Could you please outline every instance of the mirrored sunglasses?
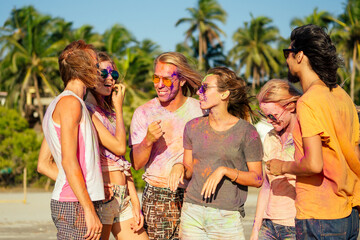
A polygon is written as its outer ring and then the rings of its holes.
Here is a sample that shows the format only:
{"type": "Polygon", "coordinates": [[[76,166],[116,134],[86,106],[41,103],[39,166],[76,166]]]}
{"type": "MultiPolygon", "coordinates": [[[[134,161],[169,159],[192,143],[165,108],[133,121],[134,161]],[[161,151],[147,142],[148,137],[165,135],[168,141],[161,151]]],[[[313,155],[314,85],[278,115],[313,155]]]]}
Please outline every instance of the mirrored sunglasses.
{"type": "Polygon", "coordinates": [[[162,80],[164,85],[168,87],[171,87],[172,85],[172,79],[168,77],[161,77],[155,74],[153,74],[153,83],[156,84],[160,82],[160,77],[162,80]]]}
{"type": "Polygon", "coordinates": [[[112,78],[116,81],[119,77],[119,75],[118,71],[114,70],[113,70],[109,72],[108,71],[107,69],[102,69],[100,72],[101,77],[104,79],[106,79],[108,76],[110,74],[112,78]]]}

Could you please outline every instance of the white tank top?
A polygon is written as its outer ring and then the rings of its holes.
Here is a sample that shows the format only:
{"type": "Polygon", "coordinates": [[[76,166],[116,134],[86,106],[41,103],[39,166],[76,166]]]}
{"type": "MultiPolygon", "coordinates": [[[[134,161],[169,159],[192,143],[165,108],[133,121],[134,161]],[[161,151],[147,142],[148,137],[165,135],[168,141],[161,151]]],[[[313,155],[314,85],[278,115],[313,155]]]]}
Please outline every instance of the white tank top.
{"type": "Polygon", "coordinates": [[[89,113],[83,100],[79,98],[76,94],[69,90],[65,90],[52,101],[48,107],[42,125],[45,138],[59,170],[54,189],[52,195],[52,199],[64,202],[69,202],[78,201],[70,186],[61,163],[62,159],[60,139],[60,132],[61,126],[53,121],[52,115],[58,102],[62,97],[71,95],[75,97],[80,101],[82,108],[82,116],[78,130],[78,135],[77,158],[82,171],[89,196],[92,201],[104,200],[104,192],[99,153],[99,149],[96,131],[95,130],[89,113]]]}

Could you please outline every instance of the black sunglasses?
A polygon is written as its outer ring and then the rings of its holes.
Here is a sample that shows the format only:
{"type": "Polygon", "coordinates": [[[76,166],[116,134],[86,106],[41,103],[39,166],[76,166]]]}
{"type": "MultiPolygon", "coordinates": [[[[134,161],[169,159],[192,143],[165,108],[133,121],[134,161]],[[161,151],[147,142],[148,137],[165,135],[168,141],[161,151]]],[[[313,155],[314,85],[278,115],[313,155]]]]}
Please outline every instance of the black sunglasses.
{"type": "Polygon", "coordinates": [[[114,70],[113,70],[110,72],[109,73],[107,69],[102,69],[100,72],[101,77],[104,79],[106,79],[108,76],[110,74],[112,78],[116,81],[119,77],[119,75],[118,71],[114,70]]]}
{"type": "Polygon", "coordinates": [[[298,53],[300,50],[293,48],[289,49],[283,49],[283,53],[286,60],[287,59],[290,53],[291,52],[298,53]]]}
{"type": "Polygon", "coordinates": [[[266,119],[269,119],[274,122],[279,122],[280,117],[281,117],[287,108],[287,107],[291,102],[286,104],[282,107],[284,108],[282,112],[281,113],[278,117],[276,117],[272,114],[265,115],[261,110],[258,110],[258,113],[263,117],[266,119]]]}

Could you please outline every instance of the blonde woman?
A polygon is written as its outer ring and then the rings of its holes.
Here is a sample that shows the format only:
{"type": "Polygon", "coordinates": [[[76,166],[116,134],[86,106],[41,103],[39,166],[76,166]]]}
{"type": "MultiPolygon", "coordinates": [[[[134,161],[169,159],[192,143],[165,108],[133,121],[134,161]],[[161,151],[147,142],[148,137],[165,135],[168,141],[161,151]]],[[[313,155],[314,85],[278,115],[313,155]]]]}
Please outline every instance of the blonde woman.
{"type": "MultiPolygon", "coordinates": [[[[301,95],[288,81],[274,79],[267,82],[262,88],[257,96],[259,103],[260,109],[259,113],[274,127],[266,136],[263,144],[264,150],[264,162],[275,158],[287,161],[294,161],[294,153],[295,149],[292,134],[293,129],[297,126],[296,111],[296,104],[297,100],[301,95]]],[[[267,168],[265,171],[264,182],[258,197],[255,219],[251,237],[251,240],[264,239],[295,239],[295,216],[296,212],[295,205],[295,186],[296,176],[288,174],[276,176],[270,174],[267,168]]]]}

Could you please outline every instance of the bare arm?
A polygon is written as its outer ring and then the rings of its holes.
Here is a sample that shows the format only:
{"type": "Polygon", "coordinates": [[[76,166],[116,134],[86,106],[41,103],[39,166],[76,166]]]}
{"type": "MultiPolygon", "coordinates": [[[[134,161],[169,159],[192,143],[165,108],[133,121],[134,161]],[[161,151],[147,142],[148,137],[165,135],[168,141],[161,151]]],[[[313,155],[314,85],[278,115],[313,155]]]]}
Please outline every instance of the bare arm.
{"type": "Polygon", "coordinates": [[[138,170],[145,166],[149,159],[153,145],[164,133],[163,132],[160,125],[160,120],[156,121],[155,121],[149,125],[146,136],[145,137],[142,142],[138,144],[134,144],[131,151],[130,156],[133,168],[136,170],[138,170]]]}
{"type": "Polygon", "coordinates": [[[144,222],[144,217],[141,211],[140,201],[139,200],[134,182],[133,178],[134,177],[131,176],[127,177],[127,183],[130,197],[133,208],[134,222],[132,225],[132,229],[136,232],[142,229],[144,222]]]}
{"type": "Polygon", "coordinates": [[[257,201],[256,212],[250,240],[257,240],[258,238],[258,234],[262,224],[263,216],[266,206],[268,202],[270,191],[270,185],[268,179],[268,178],[265,174],[263,184],[258,196],[257,201]]]}
{"type": "Polygon", "coordinates": [[[87,239],[99,239],[101,234],[95,234],[95,232],[101,232],[102,229],[102,225],[97,215],[93,204],[89,196],[77,157],[78,130],[82,115],[82,108],[80,102],[72,96],[63,97],[59,102],[55,110],[61,126],[61,138],[62,160],[62,165],[70,186],[84,210],[87,229],[87,233],[84,237],[87,239]],[[71,109],[68,107],[71,106],[71,109]]]}
{"type": "Polygon", "coordinates": [[[123,119],[123,110],[122,105],[124,97],[125,91],[125,86],[121,84],[116,84],[117,90],[113,92],[112,98],[114,103],[116,118],[116,124],[115,137],[109,131],[97,117],[92,113],[92,120],[97,131],[99,138],[101,146],[102,145],[112,152],[116,155],[124,155],[126,151],[126,134],[125,127],[123,119]]]}
{"type": "Polygon", "coordinates": [[[183,162],[185,170],[184,177],[185,178],[189,180],[190,179],[191,179],[193,171],[193,161],[192,150],[188,149],[184,149],[184,157],[183,162]]]}
{"type": "Polygon", "coordinates": [[[54,161],[51,153],[45,138],[44,137],[40,150],[38,160],[37,171],[55,181],[58,175],[58,169],[55,162],[54,161]]]}
{"type": "Polygon", "coordinates": [[[297,161],[285,162],[277,159],[271,160],[266,163],[268,168],[273,175],[281,175],[286,173],[293,174],[299,176],[310,176],[322,172],[323,168],[322,143],[320,135],[316,135],[311,137],[304,137],[303,140],[304,156],[301,160],[297,161]]]}
{"type": "Polygon", "coordinates": [[[215,194],[216,187],[223,177],[225,176],[237,183],[246,186],[260,187],[263,181],[262,174],[262,165],[261,160],[257,162],[247,162],[248,170],[250,171],[240,171],[236,169],[221,166],[216,169],[208,178],[204,184],[201,193],[206,198],[210,198],[212,194],[215,194]]]}
{"type": "Polygon", "coordinates": [[[183,160],[183,162],[174,164],[171,170],[170,175],[168,181],[168,183],[170,190],[175,191],[177,190],[179,183],[180,183],[184,184],[184,180],[183,182],[184,177],[189,180],[192,176],[193,163],[192,154],[192,150],[186,149],[184,149],[183,160]]]}

